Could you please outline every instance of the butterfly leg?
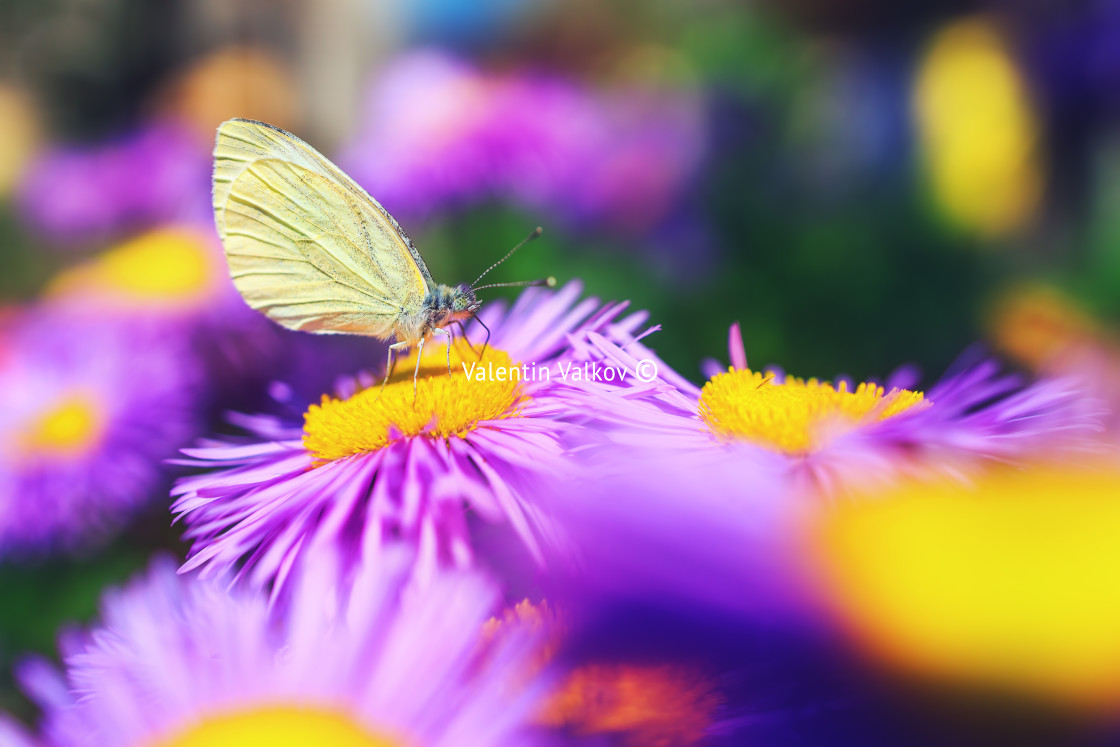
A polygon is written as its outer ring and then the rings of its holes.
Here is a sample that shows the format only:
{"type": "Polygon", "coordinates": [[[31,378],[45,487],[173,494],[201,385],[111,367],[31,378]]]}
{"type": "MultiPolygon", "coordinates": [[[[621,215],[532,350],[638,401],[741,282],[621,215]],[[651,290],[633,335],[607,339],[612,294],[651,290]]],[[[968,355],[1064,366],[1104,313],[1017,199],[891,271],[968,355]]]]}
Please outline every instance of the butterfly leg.
{"type": "Polygon", "coordinates": [[[417,346],[417,360],[414,372],[414,392],[413,405],[415,406],[418,390],[417,382],[419,369],[422,358],[422,351],[425,341],[423,337],[421,337],[417,346]]]}
{"type": "Polygon", "coordinates": [[[378,398],[379,399],[387,383],[393,372],[395,365],[395,361],[394,352],[408,347],[407,342],[398,342],[388,346],[388,355],[386,369],[386,373],[379,391],[378,398]]]}
{"type": "Polygon", "coordinates": [[[435,335],[446,335],[448,339],[447,344],[447,357],[446,361],[449,378],[453,378],[451,369],[450,358],[450,352],[453,339],[451,332],[449,330],[441,328],[436,328],[432,330],[433,337],[435,335]]]}
{"type": "Polygon", "coordinates": [[[479,358],[481,360],[483,354],[484,354],[490,338],[490,331],[488,327],[476,316],[475,319],[486,331],[486,337],[485,337],[482,349],[482,353],[480,353],[479,358]]]}
{"type": "Polygon", "coordinates": [[[475,350],[473,344],[470,340],[466,333],[465,327],[462,322],[457,321],[453,322],[459,327],[461,333],[461,337],[467,342],[472,352],[474,352],[481,360],[481,353],[475,350]]]}

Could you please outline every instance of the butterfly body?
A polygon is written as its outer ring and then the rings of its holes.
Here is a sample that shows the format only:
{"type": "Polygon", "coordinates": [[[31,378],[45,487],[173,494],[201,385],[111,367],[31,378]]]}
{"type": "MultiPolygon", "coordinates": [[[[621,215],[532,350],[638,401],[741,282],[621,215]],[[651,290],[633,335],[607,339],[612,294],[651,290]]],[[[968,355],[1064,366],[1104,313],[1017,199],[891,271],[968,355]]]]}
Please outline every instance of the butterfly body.
{"type": "Polygon", "coordinates": [[[448,286],[441,283],[432,287],[424,297],[419,312],[402,312],[394,328],[394,335],[397,340],[408,342],[413,345],[436,334],[435,330],[443,329],[456,322],[461,322],[474,317],[481,305],[470,288],[463,286],[448,286]]]}

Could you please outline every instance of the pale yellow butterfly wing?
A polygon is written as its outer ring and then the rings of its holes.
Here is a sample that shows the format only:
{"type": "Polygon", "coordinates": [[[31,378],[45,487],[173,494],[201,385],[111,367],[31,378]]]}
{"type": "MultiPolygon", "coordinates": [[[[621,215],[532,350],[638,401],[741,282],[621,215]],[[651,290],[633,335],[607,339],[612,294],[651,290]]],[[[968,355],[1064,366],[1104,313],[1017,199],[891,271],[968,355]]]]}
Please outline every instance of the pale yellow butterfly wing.
{"type": "Polygon", "coordinates": [[[381,206],[326,158],[294,136],[265,124],[233,119],[219,128],[215,153],[214,192],[215,221],[224,245],[233,281],[249,305],[288,328],[317,332],[338,332],[390,337],[399,318],[417,313],[432,280],[412,242],[381,206]]]}

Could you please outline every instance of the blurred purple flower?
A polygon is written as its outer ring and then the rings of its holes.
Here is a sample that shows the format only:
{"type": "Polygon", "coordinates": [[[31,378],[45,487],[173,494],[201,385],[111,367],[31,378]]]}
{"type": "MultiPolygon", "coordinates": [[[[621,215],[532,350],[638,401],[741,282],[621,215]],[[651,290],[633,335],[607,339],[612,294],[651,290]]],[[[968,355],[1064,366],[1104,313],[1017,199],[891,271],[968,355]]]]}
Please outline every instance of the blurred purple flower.
{"type": "Polygon", "coordinates": [[[529,631],[485,642],[480,632],[500,600],[493,585],[481,574],[441,574],[428,589],[403,593],[405,559],[396,553],[358,569],[350,587],[341,581],[328,553],[317,557],[294,585],[292,603],[278,611],[263,599],[219,584],[176,575],[170,562],[158,562],[146,577],[104,597],[101,625],[86,634],[73,633],[61,639],[65,675],[39,659],[24,661],[20,674],[25,687],[44,710],[42,732],[49,747],[238,743],[237,735],[254,734],[253,743],[424,745],[504,745],[534,743],[522,730],[542,690],[540,678],[527,671],[521,658],[535,643],[529,631]]]}
{"type": "MultiPolygon", "coordinates": [[[[465,507],[482,520],[511,526],[530,553],[540,557],[539,542],[555,530],[532,498],[539,485],[566,473],[565,443],[594,440],[592,423],[633,407],[633,400],[661,395],[672,388],[661,382],[636,385],[632,375],[625,383],[561,380],[561,368],[603,367],[602,340],[628,341],[645,316],[637,313],[618,319],[624,304],[601,306],[595,299],[578,300],[581,288],[574,282],[558,292],[527,290],[508,311],[499,303],[489,305],[480,315],[492,334],[480,372],[489,366],[520,373],[521,382],[509,382],[491,371],[484,382],[471,375],[464,341],[452,349],[454,378],[447,377],[443,346],[430,345],[416,397],[413,392],[413,361],[401,361],[392,382],[381,392],[376,376],[363,375],[339,388],[339,398],[325,398],[306,412],[304,426],[272,418],[240,416],[234,421],[253,434],[238,441],[210,441],[187,451],[187,464],[216,470],[179,481],[173,510],[187,525],[185,537],[194,543],[183,571],[201,567],[207,576],[239,565],[255,586],[275,580],[277,590],[311,543],[338,543],[352,562],[396,538],[418,544],[418,578],[430,578],[440,566],[465,567],[474,556],[465,507]]],[[[482,336],[473,327],[476,346],[482,336]]]]}
{"type": "Polygon", "coordinates": [[[30,732],[21,724],[10,718],[0,714],[0,743],[6,747],[41,747],[30,732]]]}
{"type": "Polygon", "coordinates": [[[187,351],[175,340],[142,335],[114,326],[32,312],[29,317],[12,324],[0,363],[0,558],[23,557],[54,551],[77,551],[102,540],[157,497],[165,474],[160,464],[197,433],[196,413],[201,391],[197,367],[187,351]]]}
{"type": "Polygon", "coordinates": [[[778,463],[756,449],[757,462],[733,461],[711,453],[619,448],[586,456],[576,478],[546,487],[541,499],[566,532],[564,548],[545,589],[550,606],[562,611],[566,625],[556,658],[561,691],[569,726],[585,733],[612,730],[623,744],[907,744],[913,740],[884,738],[892,729],[886,701],[870,687],[867,672],[850,661],[818,602],[799,547],[800,522],[818,503],[800,500],[778,463]],[[692,740],[654,741],[651,735],[681,734],[687,729],[692,740]]]}
{"type": "Polygon", "coordinates": [[[577,479],[555,484],[544,492],[542,502],[564,530],[558,555],[567,558],[578,582],[570,587],[562,574],[552,598],[592,600],[618,605],[632,603],[677,610],[686,616],[710,614],[713,610],[739,618],[794,608],[798,600],[791,547],[786,546],[799,510],[777,462],[756,451],[757,460],[732,462],[704,452],[621,448],[584,455],[577,479]]]}
{"type": "Polygon", "coordinates": [[[365,118],[366,128],[340,158],[347,171],[393,212],[420,218],[434,211],[496,199],[543,210],[568,223],[604,225],[627,235],[642,235],[671,215],[702,157],[702,117],[694,97],[627,90],[601,94],[562,78],[527,73],[487,75],[456,59],[431,51],[402,56],[384,71],[373,89],[365,118]]]}
{"type": "Polygon", "coordinates": [[[170,220],[208,220],[210,159],[208,148],[186,130],[168,122],[157,122],[145,126],[116,141],[92,147],[58,147],[45,151],[28,167],[19,197],[22,214],[32,229],[55,242],[88,244],[99,239],[111,238],[131,229],[170,220]]]}

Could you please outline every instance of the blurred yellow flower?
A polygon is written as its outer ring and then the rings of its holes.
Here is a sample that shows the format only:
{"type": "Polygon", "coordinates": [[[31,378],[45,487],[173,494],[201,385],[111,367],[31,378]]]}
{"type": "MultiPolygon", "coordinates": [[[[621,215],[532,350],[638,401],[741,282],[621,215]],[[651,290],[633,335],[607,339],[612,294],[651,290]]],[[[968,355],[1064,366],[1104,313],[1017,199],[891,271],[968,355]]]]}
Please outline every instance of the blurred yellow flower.
{"type": "Polygon", "coordinates": [[[118,307],[173,310],[198,308],[212,303],[214,295],[226,284],[226,268],[212,242],[200,232],[188,228],[168,227],[146,232],[111,249],[90,261],[62,272],[50,283],[45,292],[47,299],[80,303],[95,300],[100,303],[118,307]]]}
{"type": "Polygon", "coordinates": [[[217,125],[232,117],[243,117],[268,122],[289,130],[296,128],[298,104],[295,79],[287,67],[273,55],[262,49],[234,46],[221,49],[194,62],[179,73],[161,92],[160,111],[190,124],[206,141],[212,141],[217,125]]]}
{"type": "Polygon", "coordinates": [[[0,82],[0,199],[9,195],[19,180],[38,147],[41,137],[41,125],[37,112],[28,96],[21,90],[9,84],[0,82]]]}
{"type": "Polygon", "coordinates": [[[1022,226],[1033,214],[1041,196],[1042,180],[1036,149],[1038,128],[1023,80],[999,33],[992,24],[979,18],[956,22],[936,33],[917,74],[914,103],[923,158],[935,198],[950,220],[985,237],[1003,236],[1022,226]]]}
{"type": "Polygon", "coordinates": [[[999,349],[1036,372],[1050,376],[1065,376],[1078,383],[1085,393],[1100,400],[1113,413],[1105,423],[1114,433],[1120,424],[1120,338],[1114,330],[1092,316],[1072,299],[1052,288],[1040,285],[1023,285],[1008,290],[993,304],[988,317],[989,335],[999,349]]]}
{"type": "Polygon", "coordinates": [[[995,303],[989,317],[989,326],[994,343],[1003,351],[1036,370],[1053,371],[1053,365],[1059,357],[1076,355],[1078,350],[1087,347],[1107,347],[1112,346],[1101,326],[1070,299],[1050,287],[1030,285],[1007,290],[995,303]]]}
{"type": "Polygon", "coordinates": [[[1074,705],[1110,708],[1120,706],[1120,528],[1120,470],[1067,466],[995,471],[968,487],[948,482],[906,484],[861,500],[828,507],[811,520],[808,534],[810,565],[825,599],[858,640],[873,655],[905,669],[969,684],[1048,696],[1074,705]]]}
{"type": "Polygon", "coordinates": [[[98,446],[104,431],[104,417],[96,398],[85,392],[76,392],[60,399],[40,412],[23,426],[21,459],[61,455],[70,456],[87,453],[98,446]]]}

